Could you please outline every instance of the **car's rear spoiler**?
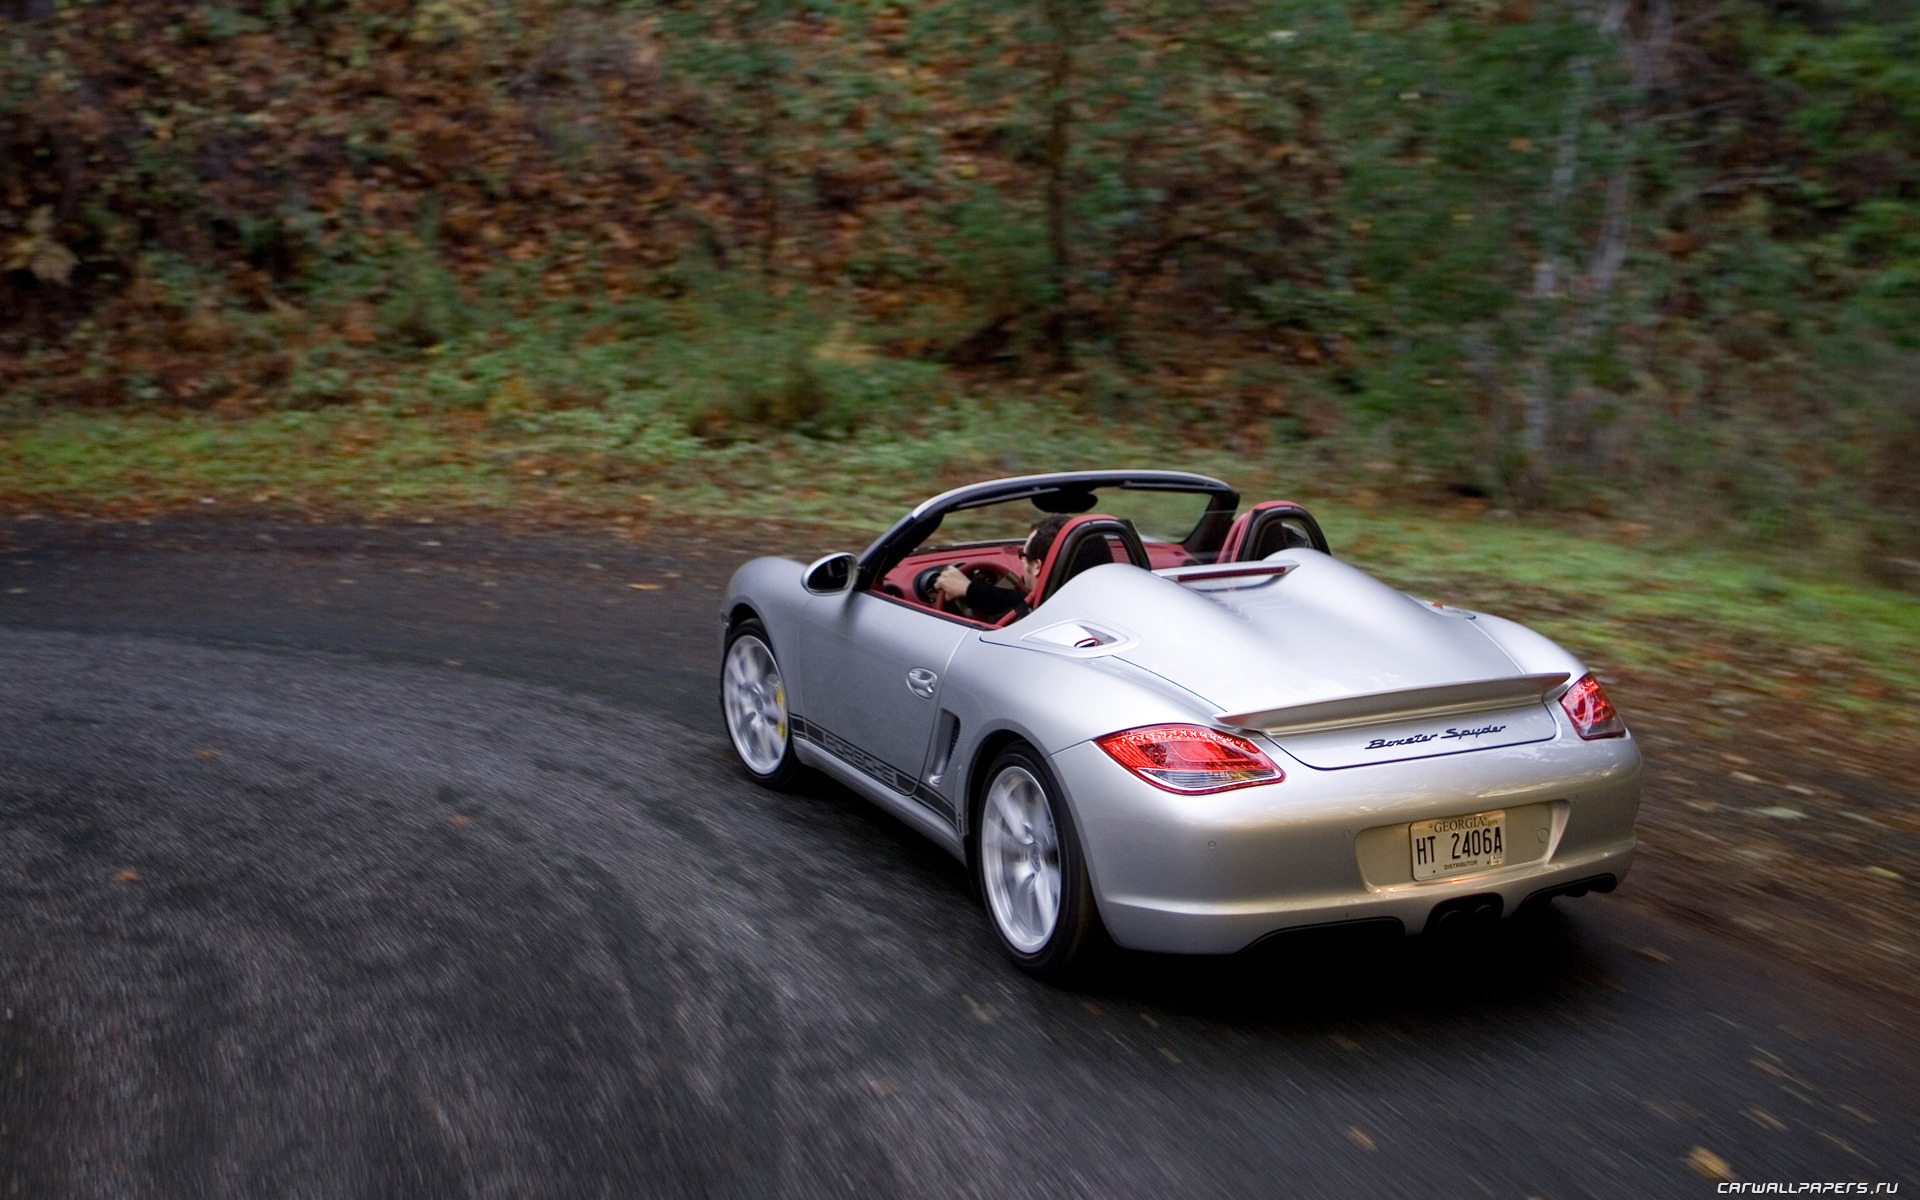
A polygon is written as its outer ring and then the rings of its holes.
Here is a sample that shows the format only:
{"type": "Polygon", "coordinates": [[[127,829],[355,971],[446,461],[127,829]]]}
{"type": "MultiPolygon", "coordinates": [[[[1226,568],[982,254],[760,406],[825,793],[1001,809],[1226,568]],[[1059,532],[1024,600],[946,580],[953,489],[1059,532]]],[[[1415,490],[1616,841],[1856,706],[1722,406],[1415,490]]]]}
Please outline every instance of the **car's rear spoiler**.
{"type": "Polygon", "coordinates": [[[1554,672],[1531,675],[1395,690],[1264,710],[1223,714],[1216,718],[1220,723],[1237,728],[1257,729],[1270,733],[1300,733],[1376,723],[1392,719],[1434,717],[1489,710],[1538,701],[1572,677],[1567,672],[1554,672]]]}

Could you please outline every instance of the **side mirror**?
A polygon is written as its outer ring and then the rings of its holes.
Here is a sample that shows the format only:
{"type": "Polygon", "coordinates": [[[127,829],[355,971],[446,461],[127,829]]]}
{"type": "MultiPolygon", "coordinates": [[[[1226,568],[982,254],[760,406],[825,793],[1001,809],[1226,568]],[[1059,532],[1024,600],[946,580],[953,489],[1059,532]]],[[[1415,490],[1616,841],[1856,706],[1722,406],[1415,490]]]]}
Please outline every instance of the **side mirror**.
{"type": "Polygon", "coordinates": [[[854,555],[844,552],[829,555],[818,560],[808,567],[803,577],[803,585],[808,592],[822,596],[838,594],[851,588],[855,576],[856,560],[854,555]]]}

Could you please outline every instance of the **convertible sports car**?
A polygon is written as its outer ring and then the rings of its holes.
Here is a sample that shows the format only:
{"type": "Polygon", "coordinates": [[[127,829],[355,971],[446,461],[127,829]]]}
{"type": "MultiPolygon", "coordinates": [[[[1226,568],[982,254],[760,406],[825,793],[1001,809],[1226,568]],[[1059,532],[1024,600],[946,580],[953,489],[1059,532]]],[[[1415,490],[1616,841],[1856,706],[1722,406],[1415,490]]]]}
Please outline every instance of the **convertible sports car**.
{"type": "Polygon", "coordinates": [[[1530,902],[1615,888],[1634,854],[1640,754],[1600,685],[1566,650],[1514,622],[1412,598],[1335,559],[1320,526],[1304,508],[1281,500],[1240,508],[1236,491],[1202,475],[1143,470],[1041,474],[964,486],[919,504],[859,555],[835,553],[812,564],[760,557],[736,571],[723,604],[722,708],[735,751],[753,779],[782,788],[806,765],[829,774],[932,838],[969,866],[1006,953],[1036,975],[1065,975],[1103,943],[1164,952],[1233,953],[1283,929],[1367,921],[1391,922],[1408,931],[1489,922],[1530,902]]]}

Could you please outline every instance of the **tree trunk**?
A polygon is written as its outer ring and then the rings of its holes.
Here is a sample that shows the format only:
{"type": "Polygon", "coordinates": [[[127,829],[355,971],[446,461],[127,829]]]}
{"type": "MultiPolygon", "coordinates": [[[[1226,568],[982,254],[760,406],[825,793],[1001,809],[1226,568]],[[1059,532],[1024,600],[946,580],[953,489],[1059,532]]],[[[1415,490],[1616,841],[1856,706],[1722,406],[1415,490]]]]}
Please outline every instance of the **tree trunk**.
{"type": "Polygon", "coordinates": [[[756,104],[758,108],[756,157],[760,174],[762,213],[761,269],[766,282],[772,286],[779,274],[779,250],[782,233],[782,211],[780,177],[779,143],[782,111],[777,51],[762,46],[755,80],[756,104]]]}
{"type": "MultiPolygon", "coordinates": [[[[1521,391],[1520,468],[1512,485],[1516,502],[1525,507],[1543,502],[1553,467],[1556,396],[1553,362],[1561,347],[1566,243],[1570,240],[1565,211],[1580,176],[1580,133],[1591,105],[1594,86],[1594,65],[1591,57],[1582,53],[1569,64],[1571,82],[1563,108],[1552,168],[1540,198],[1540,245],[1528,297],[1539,327],[1526,368],[1521,391]]],[[[1591,18],[1587,0],[1575,0],[1580,16],[1591,18]]]]}
{"type": "MultiPolygon", "coordinates": [[[[1614,6],[1602,30],[1620,38],[1629,72],[1628,96],[1617,141],[1617,156],[1607,184],[1601,221],[1565,342],[1577,355],[1589,349],[1608,319],[1611,294],[1627,262],[1642,137],[1649,118],[1649,101],[1658,75],[1663,71],[1673,32],[1672,0],[1648,0],[1642,35],[1636,40],[1625,32],[1623,4],[1614,6]]],[[[1585,433],[1585,412],[1577,405],[1563,415],[1581,432],[1585,433]]],[[[1585,378],[1576,380],[1576,395],[1587,392],[1585,378]]]]}
{"type": "Polygon", "coordinates": [[[1045,147],[1046,177],[1045,201],[1049,265],[1050,304],[1043,329],[1055,370],[1064,372],[1073,369],[1071,318],[1071,249],[1068,214],[1069,199],[1068,172],[1073,116],[1070,90],[1073,66],[1074,0],[1045,0],[1045,15],[1050,35],[1048,77],[1048,123],[1045,147]]]}
{"type": "Polygon", "coordinates": [[[1569,66],[1572,79],[1563,112],[1553,166],[1541,196],[1541,247],[1528,295],[1540,326],[1523,377],[1519,447],[1523,461],[1514,488],[1517,503],[1541,503],[1557,461],[1558,436],[1581,414],[1562,410],[1555,359],[1588,349],[1604,323],[1608,301],[1627,260],[1641,136],[1648,119],[1648,98],[1665,61],[1673,31],[1672,0],[1648,0],[1642,36],[1636,40],[1626,32],[1631,0],[1610,0],[1604,12],[1593,13],[1589,0],[1576,0],[1577,12],[1607,38],[1619,40],[1629,69],[1626,105],[1619,121],[1615,161],[1607,181],[1600,222],[1581,277],[1571,278],[1572,237],[1563,211],[1575,192],[1580,172],[1580,131],[1593,104],[1595,62],[1590,55],[1577,56],[1569,66]]]}

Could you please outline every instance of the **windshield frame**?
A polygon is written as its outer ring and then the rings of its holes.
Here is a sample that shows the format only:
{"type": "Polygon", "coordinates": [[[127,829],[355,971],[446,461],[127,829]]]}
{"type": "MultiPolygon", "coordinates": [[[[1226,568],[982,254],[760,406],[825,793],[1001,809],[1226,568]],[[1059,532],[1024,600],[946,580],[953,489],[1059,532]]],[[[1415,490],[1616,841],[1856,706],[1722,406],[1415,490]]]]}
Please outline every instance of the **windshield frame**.
{"type": "Polygon", "coordinates": [[[922,502],[878,538],[860,555],[855,588],[862,591],[932,537],[949,513],[1029,499],[1040,512],[1093,512],[1099,490],[1123,490],[1189,493],[1207,496],[1207,504],[1196,526],[1179,545],[1198,558],[1219,549],[1239,503],[1239,493],[1221,480],[1196,474],[1152,470],[1067,472],[1004,478],[961,487],[922,502]]]}

